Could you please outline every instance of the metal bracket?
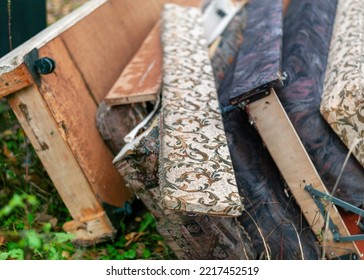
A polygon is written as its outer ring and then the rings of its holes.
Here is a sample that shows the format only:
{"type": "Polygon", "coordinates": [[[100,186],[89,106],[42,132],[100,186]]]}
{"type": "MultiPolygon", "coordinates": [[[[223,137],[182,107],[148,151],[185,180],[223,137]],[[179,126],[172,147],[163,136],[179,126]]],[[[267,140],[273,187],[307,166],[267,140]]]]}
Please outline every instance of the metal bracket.
{"type": "Polygon", "coordinates": [[[55,61],[51,58],[47,57],[39,58],[39,52],[37,48],[35,48],[23,57],[24,61],[24,62],[38,87],[41,85],[41,79],[40,75],[43,75],[52,73],[55,69],[56,65],[55,61]]]}
{"type": "MultiPolygon", "coordinates": [[[[304,189],[309,193],[314,200],[324,218],[326,214],[325,206],[321,201],[321,199],[326,200],[326,201],[358,215],[361,217],[364,217],[364,210],[361,209],[351,204],[344,201],[333,196],[319,191],[313,188],[312,185],[307,185],[304,189]]],[[[348,242],[355,241],[364,240],[364,234],[360,234],[348,236],[341,236],[336,226],[332,221],[330,217],[328,221],[329,223],[329,227],[333,235],[335,242],[348,242]]]]}
{"type": "Polygon", "coordinates": [[[228,114],[233,111],[240,108],[243,109],[250,103],[254,102],[263,98],[269,95],[270,95],[270,91],[271,85],[267,84],[263,86],[248,93],[238,100],[232,101],[232,105],[220,108],[221,113],[224,118],[227,118],[228,114]]]}

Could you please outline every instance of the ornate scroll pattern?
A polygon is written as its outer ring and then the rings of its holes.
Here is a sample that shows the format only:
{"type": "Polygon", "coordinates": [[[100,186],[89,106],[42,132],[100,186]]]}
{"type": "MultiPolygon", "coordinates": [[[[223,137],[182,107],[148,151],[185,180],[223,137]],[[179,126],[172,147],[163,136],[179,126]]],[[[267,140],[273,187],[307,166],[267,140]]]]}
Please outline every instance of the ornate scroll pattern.
{"type": "Polygon", "coordinates": [[[339,0],[338,4],[327,66],[323,93],[320,110],[323,116],[344,143],[350,149],[352,145],[357,144],[352,152],[364,168],[364,85],[363,81],[364,77],[364,2],[360,0],[339,0]]]}
{"type": "Polygon", "coordinates": [[[126,145],[115,158],[114,164],[120,173],[125,179],[128,187],[132,189],[135,194],[144,204],[156,219],[158,230],[175,254],[177,258],[182,259],[255,259],[256,253],[246,232],[239,225],[235,218],[215,217],[211,217],[206,215],[188,216],[181,212],[173,211],[164,208],[161,203],[162,199],[158,185],[159,126],[158,128],[159,118],[157,115],[150,123],[144,132],[136,138],[133,142],[126,145]]]}
{"type": "Polygon", "coordinates": [[[235,103],[249,98],[255,92],[271,86],[275,86],[281,84],[280,76],[282,39],[282,27],[283,29],[282,18],[283,10],[282,1],[272,0],[251,0],[247,7],[248,19],[246,28],[243,33],[244,41],[239,51],[233,82],[229,98],[231,102],[235,103]]]}
{"type": "MultiPolygon", "coordinates": [[[[277,93],[289,117],[319,174],[328,190],[332,191],[346,157],[347,149],[320,114],[320,105],[331,36],[336,10],[336,0],[292,0],[287,12],[284,23],[284,30],[282,64],[282,70],[287,73],[287,79],[283,88],[277,89],[277,93]]],[[[351,157],[340,180],[338,191],[335,195],[340,198],[358,206],[363,205],[364,191],[364,173],[362,168],[355,158],[351,157]]]]}
{"type": "Polygon", "coordinates": [[[161,121],[160,184],[163,198],[163,205],[168,209],[179,210],[188,212],[227,216],[237,216],[241,214],[243,208],[237,187],[218,103],[213,73],[204,36],[201,18],[201,13],[199,9],[170,4],[166,4],[162,16],[163,79],[163,88],[161,121]]]}

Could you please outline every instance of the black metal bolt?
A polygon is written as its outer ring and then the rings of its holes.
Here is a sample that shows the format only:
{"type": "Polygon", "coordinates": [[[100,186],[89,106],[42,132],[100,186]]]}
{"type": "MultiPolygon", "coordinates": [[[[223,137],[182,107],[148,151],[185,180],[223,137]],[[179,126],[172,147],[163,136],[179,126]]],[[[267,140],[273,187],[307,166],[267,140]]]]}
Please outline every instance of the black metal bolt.
{"type": "Polygon", "coordinates": [[[130,203],[129,202],[125,202],[123,207],[115,209],[113,212],[113,214],[120,214],[131,215],[132,213],[132,207],[130,203]]]}
{"type": "Polygon", "coordinates": [[[41,75],[53,73],[52,72],[55,70],[56,64],[54,60],[48,57],[43,57],[45,58],[41,58],[35,61],[34,66],[35,69],[37,73],[41,74],[41,75]]]}

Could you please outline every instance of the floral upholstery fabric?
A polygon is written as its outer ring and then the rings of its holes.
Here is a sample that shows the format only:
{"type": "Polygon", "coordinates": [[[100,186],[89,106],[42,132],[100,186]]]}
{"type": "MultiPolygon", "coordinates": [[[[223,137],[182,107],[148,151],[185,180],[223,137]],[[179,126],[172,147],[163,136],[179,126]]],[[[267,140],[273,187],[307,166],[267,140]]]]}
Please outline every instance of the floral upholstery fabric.
{"type": "Polygon", "coordinates": [[[162,34],[161,38],[163,53],[163,77],[160,134],[160,184],[163,200],[163,205],[168,209],[196,213],[224,216],[239,216],[243,209],[241,198],[238,192],[219,107],[213,72],[204,35],[202,23],[202,17],[200,9],[180,6],[173,4],[165,4],[162,16],[162,34]]]}
{"type": "Polygon", "coordinates": [[[207,215],[189,216],[182,212],[167,210],[162,204],[162,199],[159,187],[158,161],[159,153],[159,114],[151,122],[145,132],[140,135],[131,143],[125,146],[115,158],[114,164],[127,183],[128,187],[132,189],[136,197],[140,199],[156,219],[158,230],[175,254],[180,259],[254,259],[257,257],[248,235],[235,218],[213,217],[207,215]]]}
{"type": "MultiPolygon", "coordinates": [[[[161,195],[159,187],[158,161],[159,151],[159,128],[157,124],[151,125],[149,129],[119,155],[114,162],[120,173],[124,176],[127,183],[153,214],[156,218],[158,229],[173,250],[179,259],[248,259],[263,258],[266,253],[273,259],[299,259],[303,256],[307,259],[317,259],[320,255],[319,248],[316,244],[316,239],[306,224],[298,207],[291,196],[285,192],[285,185],[274,163],[254,127],[250,126],[248,118],[244,112],[237,110],[223,120],[237,183],[240,195],[244,196],[244,209],[242,215],[238,218],[227,218],[204,215],[189,216],[185,213],[166,209],[161,205],[161,195]],[[300,243],[303,251],[301,252],[300,243]]],[[[236,52],[242,41],[240,32],[235,32],[237,39],[225,33],[222,37],[232,39],[228,44],[225,38],[219,46],[219,50],[227,59],[222,59],[221,64],[214,62],[217,56],[211,58],[215,76],[220,75],[219,100],[229,92],[234,71],[236,52]]],[[[236,24],[236,28],[244,28],[246,23],[236,24]]]]}
{"type": "Polygon", "coordinates": [[[364,76],[364,58],[363,53],[364,37],[364,2],[360,0],[338,0],[338,4],[331,42],[327,68],[326,71],[324,87],[320,110],[323,116],[344,143],[350,149],[354,144],[353,153],[364,168],[364,86],[363,82],[364,76]]]}
{"type": "MultiPolygon", "coordinates": [[[[190,216],[185,213],[167,210],[161,204],[162,199],[159,187],[158,159],[159,155],[159,117],[157,116],[149,125],[145,132],[137,137],[132,143],[126,145],[115,158],[114,163],[120,173],[124,177],[127,184],[153,215],[156,219],[158,230],[175,254],[180,259],[256,259],[258,255],[247,233],[236,218],[216,217],[205,215],[190,216]]],[[[222,40],[212,60],[215,77],[219,73],[220,81],[224,79],[225,72],[234,61],[238,49],[242,41],[242,30],[246,24],[246,13],[243,8],[234,18],[222,35],[222,40]]],[[[105,122],[104,126],[110,126],[109,122],[105,122]]]]}

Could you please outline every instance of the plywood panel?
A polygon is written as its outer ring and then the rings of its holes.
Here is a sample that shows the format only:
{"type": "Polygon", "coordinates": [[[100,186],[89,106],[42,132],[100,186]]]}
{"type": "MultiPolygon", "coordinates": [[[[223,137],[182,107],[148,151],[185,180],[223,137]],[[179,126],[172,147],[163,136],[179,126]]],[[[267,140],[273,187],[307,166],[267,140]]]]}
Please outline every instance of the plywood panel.
{"type": "Polygon", "coordinates": [[[19,90],[31,85],[33,82],[33,80],[26,67],[23,63],[19,67],[4,74],[0,76],[0,98],[1,98],[19,90]]]}
{"type": "MultiPolygon", "coordinates": [[[[124,186],[123,180],[112,163],[113,156],[106,146],[97,130],[95,123],[96,110],[97,108],[95,102],[89,94],[82,78],[63,43],[61,39],[57,38],[40,49],[40,56],[47,56],[53,58],[56,62],[56,68],[54,73],[42,76],[41,90],[46,104],[55,119],[64,139],[68,144],[73,152],[82,170],[97,196],[102,201],[120,208],[129,197],[129,193],[124,186]]],[[[82,197],[82,192],[77,194],[82,197]]]]}
{"type": "Polygon", "coordinates": [[[162,80],[162,50],[160,42],[160,21],[158,21],[130,62],[125,68],[105,98],[105,102],[110,105],[128,104],[132,103],[148,101],[154,101],[159,93],[160,93],[162,80]]]}
{"type": "Polygon", "coordinates": [[[86,82],[97,103],[101,101],[112,86],[124,67],[130,60],[141,44],[143,40],[155,23],[159,15],[160,5],[158,1],[127,0],[128,1],[109,1],[102,6],[93,13],[62,34],[62,38],[65,44],[86,82]]]}

